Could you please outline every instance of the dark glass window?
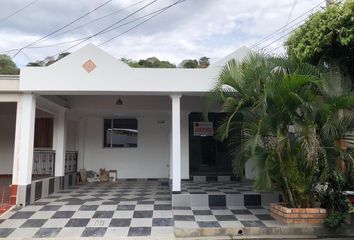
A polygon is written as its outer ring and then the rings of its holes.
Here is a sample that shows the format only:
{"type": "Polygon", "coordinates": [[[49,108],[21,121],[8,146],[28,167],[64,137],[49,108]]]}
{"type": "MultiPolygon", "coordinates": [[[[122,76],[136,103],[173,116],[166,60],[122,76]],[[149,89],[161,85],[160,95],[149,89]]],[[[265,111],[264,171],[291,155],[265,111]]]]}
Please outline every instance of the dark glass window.
{"type": "Polygon", "coordinates": [[[35,121],[34,141],[34,148],[52,148],[53,146],[53,130],[54,122],[53,118],[36,118],[35,121]]]}
{"type": "Polygon", "coordinates": [[[137,147],[138,128],[138,124],[137,119],[104,119],[104,147],[109,148],[132,148],[137,147]]]}

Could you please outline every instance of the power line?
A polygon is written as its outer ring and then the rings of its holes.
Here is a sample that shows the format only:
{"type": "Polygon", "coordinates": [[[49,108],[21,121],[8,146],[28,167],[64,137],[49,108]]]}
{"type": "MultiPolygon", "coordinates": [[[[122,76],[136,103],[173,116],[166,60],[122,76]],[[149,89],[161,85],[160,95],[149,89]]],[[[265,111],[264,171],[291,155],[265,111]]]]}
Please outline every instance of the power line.
{"type": "Polygon", "coordinates": [[[304,19],[303,19],[299,21],[289,25],[285,28],[280,31],[278,31],[274,34],[271,35],[273,36],[270,36],[257,44],[252,45],[251,48],[255,48],[268,41],[269,40],[273,39],[279,35],[283,34],[283,33],[298,27],[299,26],[304,22],[305,22],[306,18],[304,19]]]}
{"type": "Polygon", "coordinates": [[[289,13],[286,25],[288,24],[292,16],[294,10],[297,4],[297,0],[294,0],[294,1],[289,13]]]}
{"type": "Polygon", "coordinates": [[[69,26],[85,17],[95,11],[101,8],[112,1],[113,0],[109,0],[104,3],[100,5],[92,10],[79,17],[65,25],[54,31],[29,44],[19,49],[13,56],[13,58],[17,56],[17,54],[21,52],[24,49],[31,46],[48,37],[56,33],[69,26]]]}
{"type": "Polygon", "coordinates": [[[314,10],[316,8],[320,6],[323,2],[322,0],[321,2],[309,10],[305,12],[283,26],[265,37],[251,46],[251,48],[254,48],[259,45],[271,39],[287,30],[292,27],[293,26],[298,24],[302,22],[304,19],[302,19],[305,15],[305,20],[307,17],[307,14],[314,10]],[[302,20],[298,21],[300,19],[302,20]],[[290,27],[289,26],[290,23],[290,27]]]}
{"type": "MultiPolygon", "coordinates": [[[[277,41],[289,35],[289,34],[293,32],[298,28],[294,29],[286,34],[281,36],[281,37],[273,41],[264,47],[262,49],[264,50],[271,45],[277,41]]],[[[283,46],[284,45],[279,45],[279,46],[267,52],[272,53],[276,50],[283,46]]],[[[335,16],[335,17],[330,20],[332,20],[337,17],[341,17],[339,16],[335,16]]]]}
{"type": "MultiPolygon", "coordinates": [[[[126,22],[115,27],[109,29],[105,31],[100,34],[101,35],[105,34],[120,28],[129,24],[140,20],[152,15],[155,15],[161,13],[171,7],[177,4],[177,3],[181,3],[187,0],[179,0],[179,1],[149,13],[142,16],[134,19],[130,21],[126,22]]],[[[41,46],[36,46],[28,47],[28,49],[37,49],[53,47],[63,45],[72,43],[88,39],[90,38],[90,36],[86,36],[88,37],[85,37],[68,41],[61,42],[59,43],[41,46]]],[[[12,49],[10,50],[9,50],[1,52],[0,53],[7,53],[18,50],[19,49],[12,49]]],[[[145,20],[144,23],[146,22],[145,20]]]]}
{"type": "MultiPolygon", "coordinates": [[[[140,19],[144,18],[147,16],[152,15],[152,16],[145,20],[139,23],[130,28],[118,35],[98,45],[100,46],[114,39],[123,35],[132,30],[145,23],[151,19],[159,15],[170,8],[174,6],[188,0],[179,0],[174,3],[159,9],[155,11],[140,17],[140,19]]],[[[107,31],[105,32],[100,33],[103,34],[111,31],[114,30],[120,26],[117,26],[117,27],[105,30],[107,31]]],[[[52,56],[56,56],[68,50],[64,50],[59,53],[52,56]]],[[[125,25],[133,21],[134,21],[138,20],[137,19],[133,20],[122,25],[125,25]]],[[[89,39],[91,36],[86,38],[84,39],[89,39]]],[[[78,40],[73,40],[76,41],[78,40]]]]}
{"type": "Polygon", "coordinates": [[[285,25],[268,35],[263,38],[259,41],[250,46],[252,47],[250,48],[255,48],[255,47],[272,38],[280,32],[290,24],[296,22],[296,21],[304,16],[308,17],[307,16],[307,14],[314,10],[316,8],[320,6],[325,1],[321,1],[321,2],[313,7],[307,11],[303,13],[291,21],[289,22],[285,25]]]}
{"type": "Polygon", "coordinates": [[[148,1],[146,0],[141,0],[128,6],[117,10],[110,13],[97,18],[83,24],[67,30],[56,35],[52,36],[48,38],[43,41],[39,41],[42,42],[43,42],[53,38],[55,38],[62,35],[75,30],[81,28],[85,26],[93,23],[108,17],[116,14],[131,7],[135,6],[143,2],[148,1]]]}
{"type": "MultiPolygon", "coordinates": [[[[168,7],[164,7],[164,8],[157,10],[142,16],[134,19],[130,21],[124,23],[115,27],[105,31],[100,34],[101,35],[108,33],[112,31],[120,28],[129,24],[140,20],[157,13],[163,11],[163,10],[168,7]]],[[[80,41],[87,39],[89,39],[89,35],[88,37],[85,37],[73,40],[67,41],[49,45],[39,46],[29,47],[29,49],[36,49],[53,47],[61,45],[63,45],[80,41]]],[[[15,50],[17,50],[16,48],[15,50]]]]}
{"type": "Polygon", "coordinates": [[[101,34],[105,31],[109,29],[123,21],[139,12],[151,5],[157,1],[159,0],[154,0],[150,2],[137,10],[116,22],[107,27],[106,27],[98,32],[88,37],[68,48],[63,51],[61,51],[61,53],[66,52],[71,49],[92,38],[97,36],[101,34]]]}
{"type": "Polygon", "coordinates": [[[103,42],[98,45],[99,46],[103,45],[119,37],[136,28],[150,20],[155,17],[156,17],[161,14],[165,11],[172,7],[185,1],[187,0],[180,0],[166,7],[153,15],[147,19],[139,23],[125,31],[103,42]]]}
{"type": "Polygon", "coordinates": [[[265,46],[260,49],[265,49],[270,46],[274,43],[278,41],[287,36],[295,30],[298,28],[296,28],[292,30],[293,31],[288,32],[285,34],[281,36],[265,46]]]}
{"type": "Polygon", "coordinates": [[[15,15],[27,8],[39,1],[41,0],[35,0],[33,1],[21,8],[7,16],[1,19],[0,18],[0,22],[2,22],[15,15]]]}

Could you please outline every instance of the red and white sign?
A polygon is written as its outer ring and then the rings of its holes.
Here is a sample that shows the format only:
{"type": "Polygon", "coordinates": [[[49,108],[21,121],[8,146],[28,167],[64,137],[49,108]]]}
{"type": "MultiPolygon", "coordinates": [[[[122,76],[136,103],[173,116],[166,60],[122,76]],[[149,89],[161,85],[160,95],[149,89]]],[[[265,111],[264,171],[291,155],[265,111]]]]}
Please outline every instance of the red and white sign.
{"type": "Polygon", "coordinates": [[[194,122],[193,124],[194,132],[194,136],[213,136],[213,122],[194,122]]]}

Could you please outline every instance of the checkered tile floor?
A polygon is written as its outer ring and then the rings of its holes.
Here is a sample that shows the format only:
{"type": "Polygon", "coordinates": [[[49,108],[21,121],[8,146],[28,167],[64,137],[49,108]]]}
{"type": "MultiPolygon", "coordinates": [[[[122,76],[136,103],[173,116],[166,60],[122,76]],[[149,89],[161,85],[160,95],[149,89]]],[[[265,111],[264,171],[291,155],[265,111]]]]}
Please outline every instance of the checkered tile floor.
{"type": "Polygon", "coordinates": [[[282,226],[282,224],[274,220],[270,215],[269,211],[265,208],[261,206],[237,206],[233,207],[174,207],[173,210],[174,220],[174,224],[176,228],[223,228],[235,227],[239,228],[250,227],[273,227],[282,226]]]}
{"type": "Polygon", "coordinates": [[[260,206],[250,207],[214,207],[209,208],[201,207],[179,207],[172,209],[171,204],[171,193],[167,182],[155,181],[123,181],[116,184],[93,184],[77,186],[40,200],[29,206],[19,209],[15,209],[5,214],[0,217],[0,238],[8,237],[12,238],[31,237],[39,238],[48,237],[113,237],[140,236],[149,236],[170,237],[174,236],[174,227],[179,228],[246,227],[262,227],[279,226],[278,222],[274,221],[269,214],[268,210],[260,206]]]}
{"type": "Polygon", "coordinates": [[[250,194],[255,193],[252,188],[252,182],[182,182],[181,189],[182,187],[182,193],[199,194],[235,194],[248,193],[250,194]]]}
{"type": "Polygon", "coordinates": [[[37,238],[48,237],[98,237],[129,236],[173,236],[173,218],[171,208],[171,196],[169,188],[167,184],[159,181],[149,181],[143,182],[137,181],[131,182],[127,181],[116,184],[109,184],[105,185],[99,184],[78,186],[69,190],[52,195],[45,199],[42,199],[29,206],[11,211],[0,217],[0,237],[33,237],[37,238]]]}

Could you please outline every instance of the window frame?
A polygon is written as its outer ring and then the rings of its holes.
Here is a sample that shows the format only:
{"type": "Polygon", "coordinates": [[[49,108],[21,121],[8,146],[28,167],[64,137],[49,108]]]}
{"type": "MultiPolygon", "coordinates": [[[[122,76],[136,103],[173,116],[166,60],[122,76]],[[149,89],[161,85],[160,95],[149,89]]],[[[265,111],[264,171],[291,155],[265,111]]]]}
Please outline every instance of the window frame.
{"type": "Polygon", "coordinates": [[[138,119],[136,118],[129,118],[111,117],[104,117],[103,120],[103,148],[106,149],[134,149],[138,148],[138,119]],[[112,137],[113,135],[111,133],[110,140],[110,144],[106,143],[106,139],[107,135],[105,125],[106,120],[109,120],[110,122],[110,128],[113,129],[114,127],[114,121],[117,120],[127,120],[131,121],[132,120],[136,122],[136,128],[137,132],[136,137],[136,146],[128,146],[130,147],[124,146],[114,146],[113,142],[112,141],[112,137]]]}

